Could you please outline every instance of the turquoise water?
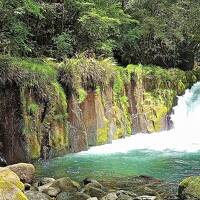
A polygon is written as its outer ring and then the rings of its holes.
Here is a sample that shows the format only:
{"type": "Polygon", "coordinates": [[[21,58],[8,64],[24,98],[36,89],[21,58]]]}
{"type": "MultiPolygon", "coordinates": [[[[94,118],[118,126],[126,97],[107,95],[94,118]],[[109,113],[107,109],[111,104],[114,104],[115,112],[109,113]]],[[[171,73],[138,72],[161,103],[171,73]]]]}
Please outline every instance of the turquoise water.
{"type": "Polygon", "coordinates": [[[91,148],[89,151],[75,154],[69,154],[63,157],[57,158],[44,163],[39,163],[37,166],[38,175],[41,176],[61,177],[68,176],[76,180],[81,180],[87,177],[97,178],[99,180],[111,177],[122,177],[138,175],[147,175],[167,181],[172,182],[177,182],[186,177],[194,175],[200,175],[200,117],[200,82],[193,86],[190,90],[187,90],[183,96],[178,98],[178,105],[173,109],[174,113],[171,117],[174,124],[174,129],[158,133],[150,134],[139,134],[115,141],[111,144],[91,148]]]}
{"type": "Polygon", "coordinates": [[[68,176],[76,180],[81,180],[86,177],[90,177],[94,178],[101,179],[112,177],[130,176],[137,175],[147,175],[171,182],[177,182],[184,178],[188,176],[195,175],[200,175],[200,152],[193,153],[168,152],[151,151],[147,150],[134,150],[127,153],[119,153],[103,155],[85,155],[73,154],[65,156],[60,158],[54,159],[48,162],[38,166],[38,174],[42,176],[49,176],[58,178],[59,177],[68,176]]]}

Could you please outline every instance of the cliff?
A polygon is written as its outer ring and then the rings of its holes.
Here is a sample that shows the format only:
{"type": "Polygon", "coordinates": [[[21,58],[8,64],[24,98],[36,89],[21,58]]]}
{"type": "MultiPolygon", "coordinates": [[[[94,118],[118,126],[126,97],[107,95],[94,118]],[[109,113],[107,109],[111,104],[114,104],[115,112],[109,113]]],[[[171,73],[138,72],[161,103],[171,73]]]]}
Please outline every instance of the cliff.
{"type": "Polygon", "coordinates": [[[42,60],[11,58],[0,56],[0,151],[9,163],[32,160],[40,158],[46,159],[70,152],[77,152],[88,149],[88,147],[112,142],[112,140],[120,138],[140,132],[146,132],[150,133],[171,128],[171,124],[169,116],[176,101],[176,96],[184,93],[185,89],[189,87],[200,79],[199,68],[186,72],[176,69],[172,69],[168,70],[153,66],[130,65],[125,68],[117,67],[110,59],[102,60],[89,59],[82,56],[67,60],[61,63],[56,63],[48,59],[42,60]]]}

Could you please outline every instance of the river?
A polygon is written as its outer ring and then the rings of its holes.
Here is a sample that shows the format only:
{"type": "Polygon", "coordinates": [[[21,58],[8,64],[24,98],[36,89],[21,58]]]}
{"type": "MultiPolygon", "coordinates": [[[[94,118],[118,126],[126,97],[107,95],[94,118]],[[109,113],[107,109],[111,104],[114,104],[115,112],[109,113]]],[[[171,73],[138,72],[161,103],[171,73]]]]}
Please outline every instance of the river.
{"type": "Polygon", "coordinates": [[[81,180],[86,177],[90,177],[98,179],[117,177],[122,177],[138,175],[147,175],[167,181],[175,183],[188,176],[195,175],[200,175],[200,82],[197,82],[192,88],[187,90],[183,96],[178,97],[178,104],[173,109],[173,113],[171,116],[174,126],[172,130],[149,134],[141,134],[133,135],[124,139],[120,139],[115,141],[111,144],[104,145],[90,148],[88,151],[74,154],[70,154],[41,163],[41,162],[37,164],[37,170],[38,176],[63,177],[68,176],[76,180],[81,180]]]}

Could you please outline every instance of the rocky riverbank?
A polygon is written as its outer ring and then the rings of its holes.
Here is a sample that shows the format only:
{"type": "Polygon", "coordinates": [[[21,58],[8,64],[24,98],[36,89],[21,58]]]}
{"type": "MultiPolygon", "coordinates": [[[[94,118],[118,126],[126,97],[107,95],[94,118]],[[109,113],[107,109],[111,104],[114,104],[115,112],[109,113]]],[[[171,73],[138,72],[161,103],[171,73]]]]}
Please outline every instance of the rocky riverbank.
{"type": "Polygon", "coordinates": [[[177,184],[167,183],[157,179],[147,176],[140,176],[125,178],[118,178],[106,180],[94,180],[90,178],[86,178],[79,183],[67,177],[56,179],[48,177],[35,177],[35,169],[32,164],[21,163],[0,168],[0,195],[3,200],[79,200],[200,200],[200,177],[191,177],[182,181],[179,186],[177,184]]]}

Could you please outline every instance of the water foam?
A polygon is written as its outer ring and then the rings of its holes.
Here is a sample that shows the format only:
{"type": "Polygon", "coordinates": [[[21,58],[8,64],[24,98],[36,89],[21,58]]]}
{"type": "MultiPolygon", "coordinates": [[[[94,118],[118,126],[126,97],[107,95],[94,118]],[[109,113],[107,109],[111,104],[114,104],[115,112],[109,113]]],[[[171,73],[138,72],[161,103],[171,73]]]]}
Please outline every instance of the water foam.
{"type": "Polygon", "coordinates": [[[178,97],[178,104],[174,108],[174,114],[171,115],[174,125],[174,129],[157,133],[151,134],[139,134],[130,136],[123,139],[115,140],[112,144],[108,144],[100,146],[90,148],[87,152],[82,152],[79,154],[98,154],[121,153],[127,153],[128,151],[141,149],[161,151],[166,151],[166,150],[182,152],[182,151],[191,152],[195,152],[200,150],[200,89],[200,82],[197,82],[192,88],[187,90],[183,96],[178,97]]]}

